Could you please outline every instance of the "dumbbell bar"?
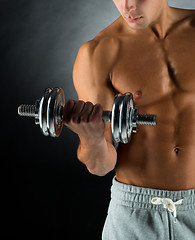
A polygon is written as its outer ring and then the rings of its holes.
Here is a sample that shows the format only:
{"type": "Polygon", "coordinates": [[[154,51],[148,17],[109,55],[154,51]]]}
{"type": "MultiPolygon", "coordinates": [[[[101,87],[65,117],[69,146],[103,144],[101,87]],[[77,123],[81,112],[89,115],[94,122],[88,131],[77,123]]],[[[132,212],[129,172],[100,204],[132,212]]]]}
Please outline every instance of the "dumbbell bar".
{"type": "MultiPolygon", "coordinates": [[[[104,122],[111,122],[111,128],[113,140],[117,142],[127,143],[130,139],[132,132],[136,133],[137,129],[137,125],[148,125],[152,126],[156,125],[156,115],[146,114],[139,114],[137,105],[134,109],[133,100],[133,95],[130,93],[126,93],[124,94],[118,94],[115,96],[112,111],[103,111],[102,118],[104,122]]],[[[65,99],[63,90],[60,88],[47,88],[44,93],[41,99],[35,101],[35,105],[20,105],[18,108],[18,114],[21,116],[31,117],[35,117],[35,124],[39,124],[41,129],[42,133],[46,136],[58,137],[61,133],[63,125],[62,118],[63,120],[63,108],[65,105],[65,99]]]]}

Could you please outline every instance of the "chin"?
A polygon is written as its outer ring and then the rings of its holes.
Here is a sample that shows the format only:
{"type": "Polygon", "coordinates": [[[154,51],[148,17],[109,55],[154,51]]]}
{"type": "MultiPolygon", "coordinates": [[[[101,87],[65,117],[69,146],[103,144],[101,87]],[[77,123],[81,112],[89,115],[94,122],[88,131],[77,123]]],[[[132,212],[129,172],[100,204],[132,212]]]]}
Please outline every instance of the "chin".
{"type": "Polygon", "coordinates": [[[136,30],[142,30],[146,29],[149,25],[150,24],[145,22],[139,23],[135,24],[137,23],[130,23],[126,21],[126,22],[131,29],[136,30]]]}
{"type": "Polygon", "coordinates": [[[136,30],[143,30],[147,28],[147,26],[131,26],[130,25],[131,29],[136,30]]]}
{"type": "Polygon", "coordinates": [[[134,25],[128,23],[129,27],[134,30],[142,30],[146,29],[149,25],[148,24],[146,25],[147,24],[143,25],[144,24],[140,25],[136,25],[132,26],[134,25]]]}

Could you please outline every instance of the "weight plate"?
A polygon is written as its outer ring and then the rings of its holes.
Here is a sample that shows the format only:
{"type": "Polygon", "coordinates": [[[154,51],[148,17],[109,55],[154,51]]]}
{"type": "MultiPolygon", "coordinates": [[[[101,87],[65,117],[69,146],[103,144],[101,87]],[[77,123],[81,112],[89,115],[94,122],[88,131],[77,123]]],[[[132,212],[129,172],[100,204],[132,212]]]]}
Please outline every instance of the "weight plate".
{"type": "Polygon", "coordinates": [[[63,119],[63,109],[65,105],[65,98],[63,90],[60,87],[58,90],[57,98],[56,96],[55,109],[55,133],[56,137],[60,137],[59,136],[61,133],[63,126],[62,117],[63,119]]]}
{"type": "Polygon", "coordinates": [[[62,107],[64,107],[65,103],[65,99],[63,90],[60,88],[54,88],[50,94],[50,96],[48,100],[47,113],[47,126],[50,136],[54,137],[58,137],[60,134],[62,130],[63,125],[62,120],[62,107]]]}
{"type": "Polygon", "coordinates": [[[125,93],[124,96],[123,100],[120,105],[119,125],[119,131],[120,141],[123,143],[128,143],[130,134],[132,130],[132,129],[129,128],[130,114],[130,109],[132,94],[130,93],[125,93]]]}
{"type": "Polygon", "coordinates": [[[128,129],[129,129],[128,132],[128,138],[130,142],[131,135],[132,131],[133,133],[134,127],[135,126],[133,121],[134,117],[134,110],[133,99],[133,95],[131,94],[130,104],[129,109],[129,114],[128,129]]]}
{"type": "Polygon", "coordinates": [[[49,136],[49,132],[47,126],[47,107],[48,99],[50,95],[50,92],[53,91],[49,88],[45,89],[44,93],[40,101],[39,106],[39,113],[38,111],[39,117],[39,122],[41,131],[45,136],[49,136]]]}
{"type": "Polygon", "coordinates": [[[115,142],[120,142],[119,124],[120,116],[120,106],[122,99],[123,101],[124,96],[120,94],[119,94],[115,96],[112,110],[111,128],[112,133],[112,137],[115,142]]]}

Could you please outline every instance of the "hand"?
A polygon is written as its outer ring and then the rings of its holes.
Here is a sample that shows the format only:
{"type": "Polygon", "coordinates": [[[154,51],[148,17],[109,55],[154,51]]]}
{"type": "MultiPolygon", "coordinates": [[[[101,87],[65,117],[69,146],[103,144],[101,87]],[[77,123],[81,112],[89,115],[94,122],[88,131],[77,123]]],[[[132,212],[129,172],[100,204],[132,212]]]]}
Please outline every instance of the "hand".
{"type": "Polygon", "coordinates": [[[86,102],[79,100],[80,101],[70,100],[65,104],[65,106],[63,110],[63,121],[64,125],[65,125],[74,132],[78,134],[82,144],[93,145],[97,144],[98,143],[104,139],[104,136],[105,124],[102,119],[103,108],[100,104],[96,104],[94,105],[90,102],[86,102]]]}

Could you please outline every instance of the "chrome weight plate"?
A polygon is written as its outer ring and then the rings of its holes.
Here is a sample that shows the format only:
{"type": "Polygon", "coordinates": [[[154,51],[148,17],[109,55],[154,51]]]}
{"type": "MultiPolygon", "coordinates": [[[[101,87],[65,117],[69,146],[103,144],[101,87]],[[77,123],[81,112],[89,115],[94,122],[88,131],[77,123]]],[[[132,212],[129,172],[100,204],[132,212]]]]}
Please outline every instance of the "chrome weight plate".
{"type": "Polygon", "coordinates": [[[39,106],[39,113],[38,111],[39,118],[39,122],[41,131],[45,136],[49,136],[49,132],[47,126],[47,106],[49,97],[52,90],[51,88],[46,88],[48,89],[45,89],[44,93],[40,101],[39,106]]]}
{"type": "Polygon", "coordinates": [[[119,126],[120,122],[120,110],[121,102],[123,101],[124,97],[122,94],[117,94],[114,99],[114,101],[112,111],[111,125],[112,137],[115,142],[119,142],[120,140],[119,126]]]}
{"type": "Polygon", "coordinates": [[[131,94],[129,105],[129,114],[128,129],[129,129],[128,136],[129,142],[130,140],[132,131],[133,133],[135,128],[136,130],[136,121],[134,124],[134,115],[135,117],[134,113],[135,111],[133,103],[133,94],[131,94]]]}
{"type": "Polygon", "coordinates": [[[58,137],[59,136],[61,132],[63,127],[62,118],[62,110],[65,105],[65,99],[63,90],[60,88],[54,88],[50,94],[50,96],[48,100],[47,111],[47,126],[50,136],[54,137],[58,137]]]}
{"type": "Polygon", "coordinates": [[[119,131],[120,141],[123,143],[128,143],[131,135],[132,130],[130,122],[130,117],[131,105],[131,101],[133,97],[131,93],[126,93],[123,95],[124,97],[121,103],[119,109],[120,107],[119,124],[119,131]]]}

